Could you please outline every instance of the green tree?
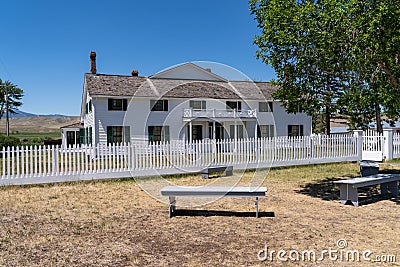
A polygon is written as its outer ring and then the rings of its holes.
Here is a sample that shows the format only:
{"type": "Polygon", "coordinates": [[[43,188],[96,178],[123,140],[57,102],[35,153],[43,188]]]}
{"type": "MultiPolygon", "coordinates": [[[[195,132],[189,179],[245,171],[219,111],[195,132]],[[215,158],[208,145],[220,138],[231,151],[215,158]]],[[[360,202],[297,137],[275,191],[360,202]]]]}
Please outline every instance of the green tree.
{"type": "Polygon", "coordinates": [[[6,111],[6,88],[8,91],[8,100],[9,110],[10,114],[15,114],[18,109],[22,104],[21,100],[23,96],[24,93],[22,89],[13,84],[9,81],[2,81],[0,78],[0,118],[2,118],[6,111]]]}
{"type": "Polygon", "coordinates": [[[330,134],[330,117],[338,111],[337,100],[341,98],[343,92],[342,88],[346,85],[346,65],[348,57],[345,52],[348,41],[346,34],[346,22],[348,18],[341,1],[303,1],[251,0],[250,9],[257,21],[262,34],[255,37],[254,43],[259,47],[256,56],[274,68],[277,78],[274,83],[280,87],[274,94],[275,98],[279,99],[288,112],[296,113],[299,107],[309,115],[319,117],[324,113],[325,133],[330,134]]]}
{"type": "Polygon", "coordinates": [[[399,84],[400,78],[400,56],[399,52],[400,40],[400,1],[396,0],[374,0],[370,1],[352,0],[347,3],[348,11],[351,22],[348,27],[347,34],[351,37],[349,41],[350,55],[350,68],[354,78],[349,85],[349,89],[343,102],[346,111],[351,117],[355,127],[365,127],[365,119],[375,117],[378,132],[382,132],[381,118],[383,114],[390,121],[397,119],[400,113],[400,88],[399,84]],[[368,115],[359,113],[351,114],[356,109],[369,113],[368,115]]]}
{"type": "Polygon", "coordinates": [[[331,115],[340,112],[349,116],[352,127],[365,128],[374,117],[381,132],[381,116],[392,121],[400,115],[400,49],[400,0],[374,0],[370,1],[358,0],[299,0],[280,1],[276,0],[250,0],[250,9],[258,22],[261,34],[255,37],[254,43],[258,46],[257,57],[274,68],[277,76],[276,84],[280,87],[273,96],[281,100],[288,112],[295,112],[300,105],[309,115],[316,117],[318,122],[325,121],[325,132],[329,134],[329,124],[331,115]]]}

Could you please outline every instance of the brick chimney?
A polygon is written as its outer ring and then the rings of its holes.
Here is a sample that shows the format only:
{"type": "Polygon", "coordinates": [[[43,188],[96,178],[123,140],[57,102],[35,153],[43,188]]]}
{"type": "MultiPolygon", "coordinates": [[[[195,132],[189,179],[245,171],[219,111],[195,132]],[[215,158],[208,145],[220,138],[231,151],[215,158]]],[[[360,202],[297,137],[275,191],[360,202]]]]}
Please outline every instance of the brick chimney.
{"type": "Polygon", "coordinates": [[[92,52],[94,51],[90,52],[91,69],[91,73],[94,74],[98,73],[97,72],[96,65],[96,52],[92,52]]]}
{"type": "Polygon", "coordinates": [[[138,70],[132,70],[131,74],[133,75],[131,76],[138,76],[139,73],[138,70]]]}
{"type": "Polygon", "coordinates": [[[211,71],[212,73],[211,68],[205,68],[206,71],[211,73],[211,71]]]}

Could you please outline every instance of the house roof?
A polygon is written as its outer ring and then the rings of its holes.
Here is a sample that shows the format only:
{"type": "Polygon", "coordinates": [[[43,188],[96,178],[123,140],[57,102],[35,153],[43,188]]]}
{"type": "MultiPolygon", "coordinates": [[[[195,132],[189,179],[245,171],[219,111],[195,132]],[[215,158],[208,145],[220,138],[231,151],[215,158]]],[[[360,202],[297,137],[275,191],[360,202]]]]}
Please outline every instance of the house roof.
{"type": "Polygon", "coordinates": [[[85,86],[89,95],[94,96],[143,97],[156,97],[185,98],[204,98],[227,99],[241,99],[272,100],[272,94],[277,88],[266,82],[236,81],[214,81],[198,80],[182,79],[160,78],[137,76],[128,76],[101,74],[85,74],[85,86]]]}
{"type": "Polygon", "coordinates": [[[61,129],[72,128],[83,128],[83,124],[79,122],[77,123],[75,123],[61,127],[60,127],[61,129]]]}

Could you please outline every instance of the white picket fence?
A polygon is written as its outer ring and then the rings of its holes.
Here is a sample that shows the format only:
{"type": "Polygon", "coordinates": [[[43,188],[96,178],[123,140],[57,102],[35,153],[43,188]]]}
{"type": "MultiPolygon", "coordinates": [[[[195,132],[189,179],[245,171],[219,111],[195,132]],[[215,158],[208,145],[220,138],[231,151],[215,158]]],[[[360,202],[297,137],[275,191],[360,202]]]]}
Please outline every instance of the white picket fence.
{"type": "Polygon", "coordinates": [[[400,158],[400,133],[394,133],[393,136],[393,158],[400,158]]]}
{"type": "Polygon", "coordinates": [[[247,169],[308,164],[312,164],[358,160],[357,137],[344,135],[329,136],[282,137],[253,139],[227,140],[203,140],[190,143],[183,141],[160,142],[150,143],[144,142],[128,144],[116,144],[108,146],[103,145],[62,148],[58,146],[40,146],[3,148],[0,157],[0,184],[7,185],[46,183],[68,181],[131,177],[139,177],[197,172],[210,165],[220,165],[225,164],[234,166],[234,169],[247,169]]]}

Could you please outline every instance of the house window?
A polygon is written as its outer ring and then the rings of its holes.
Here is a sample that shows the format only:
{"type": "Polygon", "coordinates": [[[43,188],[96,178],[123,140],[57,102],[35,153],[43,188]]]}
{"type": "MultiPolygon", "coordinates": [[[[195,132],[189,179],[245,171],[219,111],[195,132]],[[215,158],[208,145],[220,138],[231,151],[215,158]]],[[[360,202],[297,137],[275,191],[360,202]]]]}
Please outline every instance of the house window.
{"type": "Polygon", "coordinates": [[[109,98],[108,101],[108,110],[111,111],[126,111],[127,109],[127,99],[115,99],[109,98]]]}
{"type": "Polygon", "coordinates": [[[149,142],[157,142],[164,141],[168,142],[170,140],[169,131],[169,126],[148,126],[148,136],[149,142]]]}
{"type": "Polygon", "coordinates": [[[241,111],[242,106],[240,101],[226,101],[226,110],[231,111],[235,109],[238,111],[241,111]]]}
{"type": "MultiPolygon", "coordinates": [[[[243,125],[236,125],[237,127],[237,136],[238,134],[237,138],[239,139],[244,137],[244,129],[243,125]]],[[[230,125],[230,138],[235,139],[236,139],[235,132],[235,125],[230,125]]]]}
{"type": "Polygon", "coordinates": [[[274,125],[258,125],[257,130],[257,134],[259,138],[272,137],[274,137],[274,125]]]}
{"type": "Polygon", "coordinates": [[[259,102],[259,112],[273,112],[273,102],[259,102]]]}
{"type": "Polygon", "coordinates": [[[107,142],[108,144],[121,143],[128,143],[130,140],[130,127],[128,126],[107,126],[107,142]]]}
{"type": "Polygon", "coordinates": [[[79,136],[79,131],[67,131],[66,134],[67,141],[67,145],[72,145],[79,144],[80,139],[79,136]]]}
{"type": "Polygon", "coordinates": [[[194,109],[195,110],[206,110],[206,101],[204,100],[200,101],[194,100],[190,100],[190,108],[194,109]]]}
{"type": "Polygon", "coordinates": [[[303,136],[304,134],[303,129],[303,125],[288,125],[288,136],[303,136]]]}
{"type": "Polygon", "coordinates": [[[152,100],[151,99],[150,104],[151,111],[168,111],[168,100],[152,100]]]}

